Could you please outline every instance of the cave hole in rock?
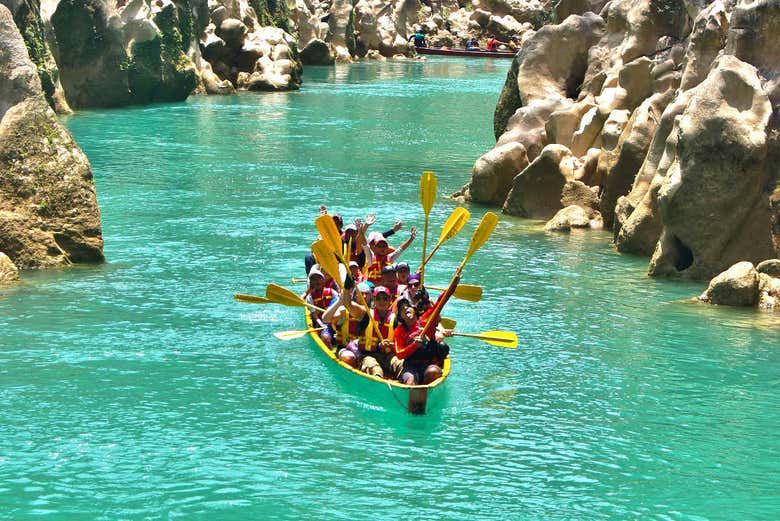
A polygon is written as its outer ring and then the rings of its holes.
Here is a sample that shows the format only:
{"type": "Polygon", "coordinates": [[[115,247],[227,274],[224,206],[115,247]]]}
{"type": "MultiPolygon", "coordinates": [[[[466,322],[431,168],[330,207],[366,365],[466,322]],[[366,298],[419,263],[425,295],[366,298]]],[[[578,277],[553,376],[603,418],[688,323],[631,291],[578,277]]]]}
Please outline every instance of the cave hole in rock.
{"type": "Polygon", "coordinates": [[[674,236],[673,239],[673,245],[675,249],[675,269],[680,272],[688,268],[693,264],[694,256],[692,250],[685,245],[678,237],[674,236]]]}

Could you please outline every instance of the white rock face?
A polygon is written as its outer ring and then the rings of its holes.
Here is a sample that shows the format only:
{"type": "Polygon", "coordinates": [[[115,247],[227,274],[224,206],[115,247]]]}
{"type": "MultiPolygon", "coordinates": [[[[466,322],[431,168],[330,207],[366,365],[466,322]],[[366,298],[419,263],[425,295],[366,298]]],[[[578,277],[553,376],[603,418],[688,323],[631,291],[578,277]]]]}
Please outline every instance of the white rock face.
{"type": "MultiPolygon", "coordinates": [[[[504,213],[548,219],[571,179],[564,174],[574,164],[574,178],[593,189],[605,227],[612,230],[617,250],[651,256],[649,274],[706,280],[742,259],[755,263],[780,254],[780,108],[780,0],[609,0],[561,0],[555,5],[559,24],[545,26],[528,35],[508,74],[493,117],[497,149],[516,143],[522,145],[531,164],[515,179],[502,204],[504,213]],[[570,154],[550,154],[549,146],[565,146],[570,154]],[[544,156],[544,169],[536,162],[544,156]]],[[[505,0],[480,0],[467,23],[485,28],[491,19],[514,11],[505,0]]],[[[566,216],[579,210],[565,211],[552,227],[566,227],[566,216]]],[[[491,193],[490,200],[501,199],[501,194],[491,193]]],[[[483,173],[476,167],[471,180],[483,173]]]]}

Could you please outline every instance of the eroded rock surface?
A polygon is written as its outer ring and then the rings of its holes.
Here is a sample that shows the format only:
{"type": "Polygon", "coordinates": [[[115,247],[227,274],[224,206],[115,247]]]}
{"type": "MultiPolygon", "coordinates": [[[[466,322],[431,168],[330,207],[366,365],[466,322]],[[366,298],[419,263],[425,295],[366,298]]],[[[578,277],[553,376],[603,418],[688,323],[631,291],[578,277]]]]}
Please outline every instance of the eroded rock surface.
{"type": "Polygon", "coordinates": [[[4,46],[0,56],[0,150],[0,249],[20,268],[52,267],[79,262],[99,262],[103,260],[100,218],[91,168],[87,159],[46,102],[35,66],[29,58],[22,38],[8,9],[0,4],[0,39],[4,46]]]}
{"type": "MultiPolygon", "coordinates": [[[[603,3],[587,0],[561,0],[556,6],[557,25],[544,26],[526,39],[508,74],[493,117],[498,147],[521,143],[531,164],[516,178],[502,205],[507,214],[540,217],[559,210],[551,201],[562,201],[563,207],[591,208],[561,197],[570,180],[560,174],[574,164],[574,178],[596,194],[605,227],[612,230],[618,251],[651,256],[649,274],[705,280],[739,261],[757,262],[780,255],[780,92],[780,39],[780,0],[614,0],[603,3]],[[553,155],[546,155],[544,175],[536,163],[551,144],[567,147],[571,154],[557,157],[564,165],[552,165],[553,155]]],[[[562,214],[551,227],[567,226],[562,214]]],[[[584,221],[573,208],[568,213],[584,221]]]]}

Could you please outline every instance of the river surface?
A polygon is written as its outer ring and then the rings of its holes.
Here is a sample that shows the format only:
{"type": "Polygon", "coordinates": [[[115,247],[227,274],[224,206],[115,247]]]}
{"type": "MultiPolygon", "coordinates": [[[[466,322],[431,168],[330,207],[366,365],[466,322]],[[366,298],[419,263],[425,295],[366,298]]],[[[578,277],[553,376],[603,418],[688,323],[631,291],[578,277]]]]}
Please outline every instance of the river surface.
{"type": "MultiPolygon", "coordinates": [[[[462,331],[515,330],[521,347],[510,351],[465,338],[452,341],[453,371],[438,406],[422,417],[409,416],[392,400],[372,401],[337,379],[306,338],[281,343],[271,333],[305,326],[299,309],[236,303],[233,292],[262,293],[267,282],[285,283],[302,274],[304,250],[317,235],[312,223],[321,202],[351,219],[376,211],[378,229],[388,229],[398,217],[406,222],[395,243],[423,221],[418,195],[420,171],[435,170],[442,197],[466,183],[474,160],[492,145],[492,112],[510,62],[431,59],[425,62],[370,63],[338,68],[307,68],[301,92],[191,98],[185,103],[79,113],[64,120],[92,162],[102,214],[107,264],[24,274],[22,285],[0,289],[0,519],[104,520],[385,519],[532,520],[645,519],[672,520],[773,520],[780,516],[780,320],[748,310],[721,309],[690,302],[705,286],[646,278],[647,259],[615,254],[607,233],[544,234],[541,223],[503,216],[491,240],[467,263],[463,282],[485,286],[481,303],[452,302],[446,311],[462,331]]],[[[466,251],[469,237],[485,208],[471,207],[473,221],[436,256],[425,279],[444,284],[466,251]]],[[[431,235],[435,238],[455,203],[439,196],[431,213],[431,235]]],[[[421,255],[421,236],[404,257],[414,262],[421,255]]]]}

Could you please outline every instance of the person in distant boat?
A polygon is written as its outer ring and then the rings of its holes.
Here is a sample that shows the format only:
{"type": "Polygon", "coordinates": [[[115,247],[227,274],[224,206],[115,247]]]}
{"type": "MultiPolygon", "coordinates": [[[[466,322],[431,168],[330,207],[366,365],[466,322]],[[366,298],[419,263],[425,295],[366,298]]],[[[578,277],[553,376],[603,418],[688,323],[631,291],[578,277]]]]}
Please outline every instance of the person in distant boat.
{"type": "Polygon", "coordinates": [[[476,37],[472,37],[466,42],[466,46],[465,49],[471,51],[477,51],[481,50],[480,48],[478,39],[476,37]]]}
{"type": "Polygon", "coordinates": [[[519,51],[520,47],[520,40],[518,36],[516,35],[511,35],[509,43],[508,41],[508,46],[511,51],[515,52],[519,51]]]}
{"type": "Polygon", "coordinates": [[[422,48],[429,47],[425,37],[420,28],[409,38],[409,42],[413,40],[415,48],[424,47],[422,48]]]}
{"type": "MultiPolygon", "coordinates": [[[[320,269],[318,264],[314,264],[310,270],[308,276],[308,287],[303,296],[308,303],[327,310],[334,301],[338,299],[338,292],[329,287],[326,287],[326,277],[320,269]]],[[[311,310],[311,316],[313,325],[325,328],[319,332],[319,336],[328,347],[332,349],[332,340],[334,331],[330,325],[322,319],[323,312],[315,310],[311,310]]]]}
{"type": "Polygon", "coordinates": [[[367,241],[367,245],[364,249],[368,264],[368,269],[366,273],[366,279],[375,284],[381,283],[382,277],[382,269],[386,266],[392,263],[405,251],[414,240],[416,236],[416,227],[411,227],[409,238],[405,241],[394,251],[390,252],[387,239],[381,234],[374,232],[370,234],[367,241]]]}
{"type": "Polygon", "coordinates": [[[394,351],[396,356],[404,362],[399,381],[408,385],[429,384],[442,376],[443,372],[443,362],[449,353],[449,346],[443,342],[444,338],[452,336],[453,330],[438,329],[439,316],[433,316],[438,305],[442,306],[449,298],[457,285],[457,279],[449,290],[441,294],[435,305],[422,314],[418,314],[417,308],[409,301],[404,298],[399,299],[397,306],[397,325],[394,331],[394,351]]]}
{"type": "Polygon", "coordinates": [[[498,45],[508,45],[508,43],[497,40],[495,36],[491,34],[488,39],[486,43],[486,50],[489,51],[494,51],[492,52],[498,51],[498,45]]]}

